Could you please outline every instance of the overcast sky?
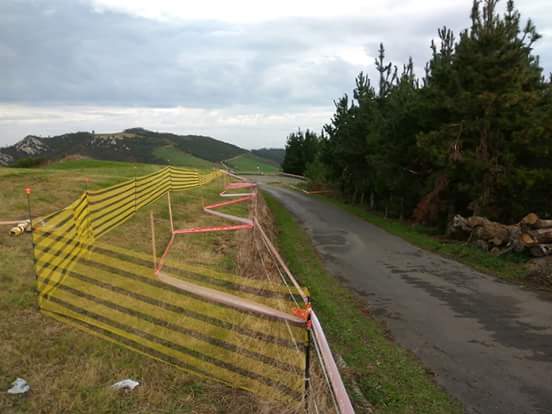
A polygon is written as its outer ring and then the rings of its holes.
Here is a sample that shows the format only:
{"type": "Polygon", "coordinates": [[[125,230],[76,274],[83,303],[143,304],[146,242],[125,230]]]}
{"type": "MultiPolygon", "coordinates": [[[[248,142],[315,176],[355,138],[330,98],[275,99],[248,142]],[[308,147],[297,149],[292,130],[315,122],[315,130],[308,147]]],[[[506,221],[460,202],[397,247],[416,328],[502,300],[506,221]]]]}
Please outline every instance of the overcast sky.
{"type": "MultiPolygon", "coordinates": [[[[468,26],[471,0],[343,0],[339,1],[297,0],[260,1],[256,0],[48,0],[0,0],[0,146],[10,145],[29,134],[44,136],[82,130],[112,132],[138,126],[154,130],[208,135],[248,148],[284,145],[286,135],[298,127],[319,130],[329,119],[333,111],[332,101],[353,88],[355,75],[363,69],[375,79],[373,62],[379,42],[383,42],[392,61],[400,66],[412,55],[419,74],[430,55],[429,45],[439,26],[447,25],[457,31],[468,26]]],[[[552,71],[552,7],[549,0],[524,0],[516,2],[523,18],[532,17],[543,37],[535,49],[547,74],[552,71]]]]}

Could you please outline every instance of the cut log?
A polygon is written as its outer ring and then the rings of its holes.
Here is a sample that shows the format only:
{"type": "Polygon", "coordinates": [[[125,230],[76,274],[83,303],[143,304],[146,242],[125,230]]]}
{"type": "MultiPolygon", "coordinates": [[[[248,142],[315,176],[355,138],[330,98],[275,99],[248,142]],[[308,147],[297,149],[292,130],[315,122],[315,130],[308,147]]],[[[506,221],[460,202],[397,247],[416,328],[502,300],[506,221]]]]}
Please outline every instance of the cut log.
{"type": "Polygon", "coordinates": [[[520,222],[520,224],[523,224],[531,227],[532,226],[536,223],[537,223],[539,219],[537,215],[534,213],[528,213],[520,222]]]}
{"type": "Polygon", "coordinates": [[[541,219],[534,213],[530,213],[521,220],[520,225],[523,231],[526,231],[532,229],[547,229],[552,228],[552,220],[548,219],[541,219]]]}
{"type": "Polygon", "coordinates": [[[483,217],[477,216],[466,218],[456,214],[450,225],[449,233],[462,236],[470,242],[476,245],[483,250],[490,251],[498,255],[508,251],[522,251],[525,247],[520,240],[520,225],[505,225],[491,221],[483,217]]]}
{"type": "Polygon", "coordinates": [[[552,243],[552,229],[536,229],[534,230],[527,230],[522,233],[520,237],[521,242],[526,246],[532,246],[538,244],[548,243],[552,243]]]}
{"type": "Polygon", "coordinates": [[[491,221],[486,218],[478,216],[474,216],[467,218],[457,215],[453,219],[450,224],[449,233],[458,235],[464,239],[482,249],[496,255],[501,255],[510,251],[521,252],[526,248],[530,248],[530,253],[536,257],[542,257],[552,254],[552,220],[540,219],[536,213],[529,213],[517,225],[505,225],[491,221]]]}
{"type": "Polygon", "coordinates": [[[522,252],[525,248],[525,246],[521,240],[521,230],[520,226],[510,226],[511,238],[511,242],[510,246],[512,251],[518,253],[522,252]]]}
{"type": "Polygon", "coordinates": [[[510,231],[508,227],[499,223],[489,221],[489,220],[479,217],[471,217],[468,219],[468,223],[473,229],[473,235],[478,239],[487,241],[490,245],[497,246],[501,246],[507,244],[510,240],[510,231]]]}
{"type": "Polygon", "coordinates": [[[471,233],[472,229],[468,223],[468,220],[460,215],[455,215],[452,220],[449,227],[449,232],[451,233],[460,232],[467,233],[467,234],[471,233]]]}
{"type": "Polygon", "coordinates": [[[552,244],[540,244],[530,247],[529,250],[530,254],[535,257],[541,257],[548,256],[552,254],[552,244]]]}
{"type": "Polygon", "coordinates": [[[552,227],[552,220],[550,219],[539,219],[539,220],[535,226],[534,227],[538,229],[551,229],[552,227]]]}

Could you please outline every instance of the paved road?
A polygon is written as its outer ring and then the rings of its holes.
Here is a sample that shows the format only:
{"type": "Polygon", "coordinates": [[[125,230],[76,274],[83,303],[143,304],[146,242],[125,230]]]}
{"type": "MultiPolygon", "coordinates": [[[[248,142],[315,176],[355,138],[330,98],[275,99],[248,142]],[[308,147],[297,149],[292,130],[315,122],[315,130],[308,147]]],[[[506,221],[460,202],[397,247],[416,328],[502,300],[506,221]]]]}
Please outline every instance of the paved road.
{"type": "Polygon", "coordinates": [[[466,413],[501,414],[552,413],[552,301],[543,296],[479,273],[455,262],[417,248],[402,240],[331,205],[294,191],[267,185],[267,190],[281,201],[301,222],[310,234],[329,271],[362,296],[374,315],[386,322],[396,341],[413,352],[425,366],[434,372],[436,381],[464,404],[466,413]]]}

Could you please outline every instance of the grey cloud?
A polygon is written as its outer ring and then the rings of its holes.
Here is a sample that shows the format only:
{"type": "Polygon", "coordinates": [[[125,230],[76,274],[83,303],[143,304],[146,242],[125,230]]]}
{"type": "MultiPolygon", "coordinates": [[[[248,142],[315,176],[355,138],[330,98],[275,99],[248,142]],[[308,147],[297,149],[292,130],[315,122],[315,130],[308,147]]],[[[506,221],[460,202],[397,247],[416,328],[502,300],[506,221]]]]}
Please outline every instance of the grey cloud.
{"type": "MultiPolygon", "coordinates": [[[[327,97],[324,93],[306,94],[309,98],[293,93],[284,84],[277,88],[265,84],[264,73],[272,67],[283,62],[299,61],[303,52],[317,45],[299,40],[291,33],[282,36],[282,28],[270,24],[265,27],[253,25],[235,32],[235,36],[219,36],[215,34],[234,29],[223,23],[168,24],[111,13],[96,13],[81,3],[62,1],[52,8],[51,3],[39,2],[16,2],[8,0],[0,5],[0,51],[14,51],[10,53],[0,53],[3,63],[0,67],[0,100],[6,102],[80,104],[106,104],[168,106],[179,105],[201,107],[224,106],[234,104],[270,105],[285,101],[288,96],[296,96],[286,104],[318,103],[327,97]]],[[[334,71],[312,65],[307,74],[318,80],[320,72],[330,76],[329,85],[339,84],[336,79],[351,71],[351,65],[343,61],[333,64],[334,71]]],[[[341,92],[333,89],[329,94],[341,92]]]]}
{"type": "MultiPolygon", "coordinates": [[[[400,2],[395,2],[394,13],[384,18],[380,16],[330,19],[287,18],[264,23],[241,25],[217,22],[159,22],[107,11],[99,13],[83,0],[33,1],[2,0],[0,6],[0,102],[38,104],[149,106],[163,107],[182,106],[209,108],[239,105],[260,108],[288,108],[324,105],[352,88],[355,74],[362,69],[374,76],[374,66],[359,67],[330,52],[360,42],[371,56],[375,56],[379,42],[384,41],[390,60],[401,66],[411,54],[418,68],[422,68],[430,53],[429,43],[437,28],[445,24],[457,32],[467,26],[471,2],[466,0],[432,13],[421,10],[417,15],[408,15],[400,10],[400,2]]],[[[548,71],[552,70],[551,37],[545,37],[536,51],[541,55],[541,62],[548,71]]],[[[536,14],[547,6],[543,3],[535,3],[529,11],[536,14]]],[[[537,24],[550,24],[541,17],[536,19],[537,24]]]]}

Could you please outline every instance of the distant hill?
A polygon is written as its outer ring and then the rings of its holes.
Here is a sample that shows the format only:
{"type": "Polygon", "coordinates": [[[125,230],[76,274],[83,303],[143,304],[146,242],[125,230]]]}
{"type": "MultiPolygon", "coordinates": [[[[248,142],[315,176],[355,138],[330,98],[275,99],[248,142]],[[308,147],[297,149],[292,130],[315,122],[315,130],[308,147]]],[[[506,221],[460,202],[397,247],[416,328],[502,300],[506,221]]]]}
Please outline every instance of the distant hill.
{"type": "Polygon", "coordinates": [[[260,157],[254,154],[248,152],[227,160],[223,162],[233,170],[239,173],[252,173],[256,172],[263,173],[276,173],[281,170],[280,166],[275,161],[260,157]]]}
{"type": "Polygon", "coordinates": [[[14,145],[8,147],[0,148],[0,165],[14,165],[18,160],[29,159],[58,160],[73,155],[78,155],[103,160],[136,162],[165,164],[171,162],[170,158],[171,150],[181,159],[186,155],[211,162],[217,162],[234,157],[247,152],[246,150],[234,145],[207,136],[191,135],[178,135],[170,133],[160,133],[146,130],[142,128],[131,128],[118,133],[100,134],[85,132],[72,133],[46,138],[30,135],[14,145]]]}
{"type": "Polygon", "coordinates": [[[285,149],[277,148],[263,148],[251,150],[252,153],[262,158],[274,161],[279,165],[282,165],[283,161],[285,157],[285,149]]]}

